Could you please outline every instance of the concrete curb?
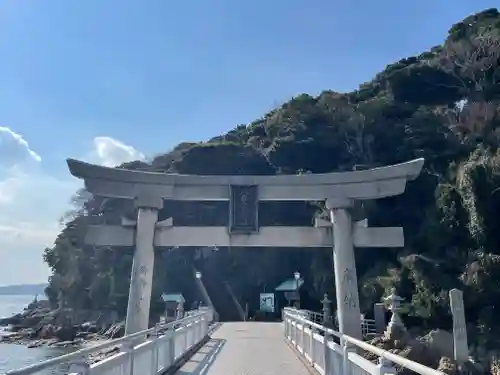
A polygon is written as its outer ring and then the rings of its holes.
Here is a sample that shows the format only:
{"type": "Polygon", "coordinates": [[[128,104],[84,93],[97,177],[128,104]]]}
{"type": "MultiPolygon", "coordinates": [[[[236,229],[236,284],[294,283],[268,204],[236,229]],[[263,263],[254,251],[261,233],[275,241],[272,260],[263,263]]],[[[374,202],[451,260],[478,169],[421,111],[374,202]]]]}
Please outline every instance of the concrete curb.
{"type": "Polygon", "coordinates": [[[213,323],[208,329],[208,331],[207,335],[210,335],[218,329],[223,324],[220,322],[215,322],[217,323],[213,323]]]}

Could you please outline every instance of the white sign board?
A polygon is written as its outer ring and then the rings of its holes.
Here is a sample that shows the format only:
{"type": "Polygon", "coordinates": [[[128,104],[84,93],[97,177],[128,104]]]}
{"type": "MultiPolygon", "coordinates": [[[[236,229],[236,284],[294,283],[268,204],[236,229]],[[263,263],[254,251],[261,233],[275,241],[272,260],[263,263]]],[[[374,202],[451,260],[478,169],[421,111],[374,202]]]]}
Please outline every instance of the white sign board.
{"type": "Polygon", "coordinates": [[[260,296],[260,309],[261,311],[270,312],[275,312],[275,298],[274,293],[261,293],[260,296]]]}

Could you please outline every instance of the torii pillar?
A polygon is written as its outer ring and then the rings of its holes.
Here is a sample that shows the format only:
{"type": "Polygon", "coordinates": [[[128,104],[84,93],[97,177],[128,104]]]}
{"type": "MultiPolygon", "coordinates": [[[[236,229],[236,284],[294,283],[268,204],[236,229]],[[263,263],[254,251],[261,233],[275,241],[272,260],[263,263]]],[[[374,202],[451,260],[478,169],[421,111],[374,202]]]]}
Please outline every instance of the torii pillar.
{"type": "Polygon", "coordinates": [[[154,242],[155,230],[158,219],[158,213],[163,207],[163,200],[159,198],[153,199],[149,196],[142,194],[136,198],[135,203],[137,210],[137,218],[135,234],[135,248],[132,267],[126,320],[125,335],[135,333],[148,328],[149,324],[149,317],[153,278],[155,254],[154,253],[154,242]]]}
{"type": "Polygon", "coordinates": [[[362,333],[360,315],[359,297],[353,240],[353,225],[350,210],[353,206],[353,201],[346,199],[341,199],[335,198],[326,200],[326,207],[330,213],[330,218],[332,225],[333,256],[336,293],[339,327],[339,331],[355,338],[362,338],[362,333]]]}

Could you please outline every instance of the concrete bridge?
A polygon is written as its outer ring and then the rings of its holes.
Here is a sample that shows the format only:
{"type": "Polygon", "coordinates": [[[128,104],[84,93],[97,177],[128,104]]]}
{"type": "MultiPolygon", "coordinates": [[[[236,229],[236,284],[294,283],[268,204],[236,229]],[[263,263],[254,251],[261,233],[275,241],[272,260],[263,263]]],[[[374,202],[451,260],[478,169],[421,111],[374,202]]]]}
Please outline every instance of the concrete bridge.
{"type": "Polygon", "coordinates": [[[53,373],[54,369],[68,374],[81,375],[157,375],[164,374],[193,375],[307,375],[311,374],[330,375],[375,375],[396,374],[395,366],[400,366],[421,375],[444,375],[444,373],[424,366],[323,326],[308,319],[306,314],[299,310],[287,309],[283,310],[283,322],[251,322],[218,323],[213,321],[213,313],[209,308],[192,312],[187,317],[165,325],[126,336],[96,347],[85,349],[7,373],[7,375],[24,375],[53,373]],[[104,351],[118,346],[119,352],[95,364],[89,364],[84,360],[89,354],[104,351]],[[379,357],[375,363],[362,357],[362,352],[369,352],[379,357]]]}

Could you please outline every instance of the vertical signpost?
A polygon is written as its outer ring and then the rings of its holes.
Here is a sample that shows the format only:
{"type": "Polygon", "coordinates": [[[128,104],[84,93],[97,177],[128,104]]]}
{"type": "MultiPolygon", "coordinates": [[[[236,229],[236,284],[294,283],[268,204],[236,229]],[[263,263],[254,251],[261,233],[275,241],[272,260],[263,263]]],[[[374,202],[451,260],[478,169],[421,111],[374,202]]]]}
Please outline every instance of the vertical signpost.
{"type": "Polygon", "coordinates": [[[449,291],[450,304],[453,320],[454,358],[460,364],[467,362],[469,357],[468,348],[467,328],[466,325],[463,297],[463,292],[458,289],[453,289],[449,291]]]}

